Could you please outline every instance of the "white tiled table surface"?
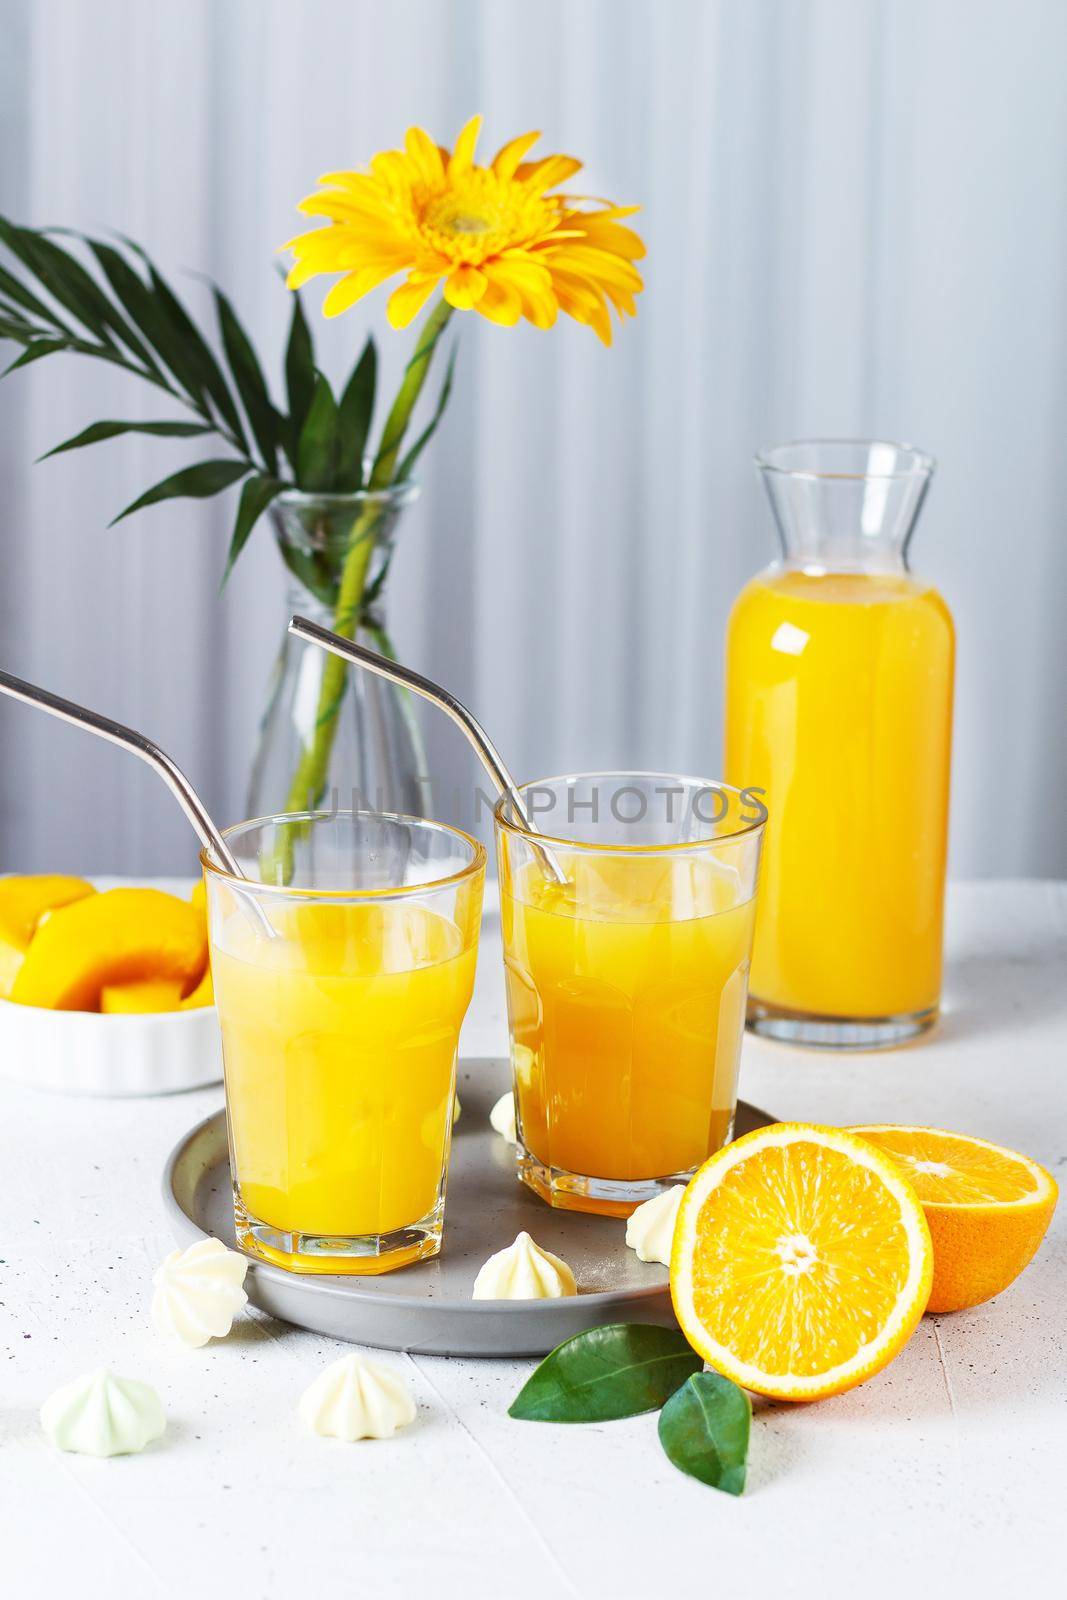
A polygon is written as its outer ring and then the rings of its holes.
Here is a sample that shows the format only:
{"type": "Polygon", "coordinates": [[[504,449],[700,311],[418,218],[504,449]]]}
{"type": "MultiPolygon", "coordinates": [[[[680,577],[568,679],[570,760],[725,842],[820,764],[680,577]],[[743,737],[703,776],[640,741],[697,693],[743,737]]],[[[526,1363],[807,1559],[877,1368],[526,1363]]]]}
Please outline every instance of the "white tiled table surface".
{"type": "MultiPolygon", "coordinates": [[[[227,1340],[191,1354],[166,1350],[146,1317],[151,1271],[170,1245],[159,1195],[161,1165],[181,1133],[221,1103],[221,1089],[145,1101],[63,1100],[0,1082],[0,1594],[19,1600],[65,1596],[156,1597],[418,1596],[544,1600],[544,1596],[798,1596],[1017,1595],[1039,1582],[1052,1594],[1062,1585],[1067,1504],[1067,1207],[1063,1207],[1035,1264],[1000,1300],[954,1317],[926,1319],[896,1363],[861,1389],[814,1407],[756,1406],[747,1494],[736,1501],[683,1478],[659,1453],[653,1416],[603,1426],[555,1427],[510,1422],[505,1410],[532,1363],[390,1356],[418,1397],[418,1422],[392,1442],[347,1446],[303,1436],[294,1409],[302,1388],[345,1348],[250,1313],[227,1340]],[[101,1461],[58,1454],[41,1436],[36,1411],[45,1394],[74,1375],[102,1363],[157,1385],[169,1416],[165,1439],[139,1457],[101,1461]]],[[[990,882],[951,890],[947,1014],[935,1038],[905,1052],[838,1059],[745,1040],[742,1094],[780,1116],[839,1123],[894,1120],[962,1128],[1032,1153],[1064,1181],[1067,1153],[1067,884],[990,882]]],[[[475,1001],[464,1036],[466,1055],[499,1054],[506,1044],[498,928],[487,918],[475,1001]]]]}

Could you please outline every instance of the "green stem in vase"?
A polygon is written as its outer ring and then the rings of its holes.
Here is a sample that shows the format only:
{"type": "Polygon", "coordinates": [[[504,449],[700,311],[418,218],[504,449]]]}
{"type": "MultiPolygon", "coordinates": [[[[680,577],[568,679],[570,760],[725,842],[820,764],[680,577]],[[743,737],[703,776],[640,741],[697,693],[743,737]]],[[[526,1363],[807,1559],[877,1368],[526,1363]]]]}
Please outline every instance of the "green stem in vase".
{"type": "MultiPolygon", "coordinates": [[[[333,655],[325,656],[313,736],[294,773],[285,809],[291,811],[314,809],[324,796],[339,710],[347,688],[349,665],[333,655]]],[[[384,428],[379,448],[367,486],[371,492],[387,489],[395,480],[398,456],[411,415],[421,393],[437,343],[453,310],[442,298],[427,317],[384,428]]],[[[361,511],[354,526],[342,572],[332,625],[333,631],[345,638],[354,638],[359,625],[368,567],[375,547],[375,534],[383,513],[381,506],[370,504],[361,511]]]]}

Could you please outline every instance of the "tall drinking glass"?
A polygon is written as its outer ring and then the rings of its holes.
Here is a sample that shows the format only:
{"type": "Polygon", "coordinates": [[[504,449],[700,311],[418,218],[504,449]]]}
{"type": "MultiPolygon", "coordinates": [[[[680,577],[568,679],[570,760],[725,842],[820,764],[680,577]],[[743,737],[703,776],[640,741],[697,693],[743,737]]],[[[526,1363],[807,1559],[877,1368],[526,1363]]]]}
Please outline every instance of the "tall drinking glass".
{"type": "Polygon", "coordinates": [[[459,1031],[473,988],[486,856],[481,844],[455,829],[412,817],[344,812],[261,819],[240,824],[224,835],[249,883],[226,872],[205,853],[212,972],[223,1041],[227,1120],[238,1244],[250,1252],[299,1273],[378,1274],[437,1253],[441,1240],[459,1031]]]}
{"type": "Polygon", "coordinates": [[[503,942],[516,1101],[520,1177],[555,1208],[624,1215],[671,1184],[687,1181],[699,1164],[732,1137],[764,812],[757,798],[707,781],[661,774],[607,773],[550,778],[521,790],[536,833],[526,833],[505,797],[496,808],[503,942]],[[557,882],[546,849],[566,878],[557,882]]]}

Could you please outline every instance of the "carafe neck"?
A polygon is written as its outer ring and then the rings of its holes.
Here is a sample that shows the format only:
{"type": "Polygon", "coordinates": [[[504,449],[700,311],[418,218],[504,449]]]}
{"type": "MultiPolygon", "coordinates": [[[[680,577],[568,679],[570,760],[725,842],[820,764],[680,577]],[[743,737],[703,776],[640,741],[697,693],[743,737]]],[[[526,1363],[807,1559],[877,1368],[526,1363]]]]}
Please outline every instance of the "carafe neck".
{"type": "Polygon", "coordinates": [[[787,566],[819,571],[898,572],[906,570],[909,543],[935,467],[933,458],[909,446],[863,439],[804,441],[772,447],[755,459],[773,511],[787,566]]]}

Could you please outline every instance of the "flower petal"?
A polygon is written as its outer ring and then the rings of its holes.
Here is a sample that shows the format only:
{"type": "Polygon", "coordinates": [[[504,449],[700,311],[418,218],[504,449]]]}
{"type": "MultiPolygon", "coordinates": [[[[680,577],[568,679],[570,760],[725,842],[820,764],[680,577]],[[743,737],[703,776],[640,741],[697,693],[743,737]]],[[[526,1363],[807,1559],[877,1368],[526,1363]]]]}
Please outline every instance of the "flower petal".
{"type": "Polygon", "coordinates": [[[492,169],[496,176],[504,181],[509,181],[514,177],[516,170],[524,155],[537,141],[541,136],[540,132],[529,132],[513,139],[502,147],[492,162],[492,169]]]}
{"type": "Polygon", "coordinates": [[[553,155],[533,163],[523,163],[517,169],[514,177],[533,193],[543,193],[581,170],[583,163],[575,158],[563,155],[553,155]]]}
{"type": "Polygon", "coordinates": [[[471,264],[464,264],[455,268],[446,279],[443,291],[445,300],[456,309],[467,310],[476,307],[486,290],[488,279],[483,271],[471,264]]]}
{"type": "Polygon", "coordinates": [[[413,282],[409,279],[394,290],[387,304],[387,316],[391,326],[399,330],[408,326],[433,292],[438,281],[437,277],[426,277],[413,282]]]}
{"type": "Polygon", "coordinates": [[[453,152],[448,162],[447,175],[450,181],[462,176],[471,170],[476,145],[483,121],[481,113],[470,118],[458,135],[453,152]]]}
{"type": "Polygon", "coordinates": [[[363,267],[348,274],[333,285],[323,301],[322,312],[325,317],[331,318],[345,312],[355,302],[388,278],[394,275],[406,265],[404,261],[386,260],[377,264],[363,267]]]}
{"type": "Polygon", "coordinates": [[[508,251],[494,262],[486,264],[485,271],[491,283],[502,289],[518,293],[523,316],[535,326],[542,329],[550,328],[557,319],[559,307],[552,285],[551,275],[544,266],[535,262],[521,251],[508,251]]]}
{"type": "Polygon", "coordinates": [[[408,157],[418,168],[424,182],[431,186],[442,183],[444,176],[444,167],[439,148],[421,127],[413,126],[406,131],[405,146],[408,157]]]}
{"type": "Polygon", "coordinates": [[[504,326],[513,326],[519,321],[522,314],[521,300],[517,292],[508,286],[489,279],[485,291],[475,309],[489,320],[504,326]]]}

